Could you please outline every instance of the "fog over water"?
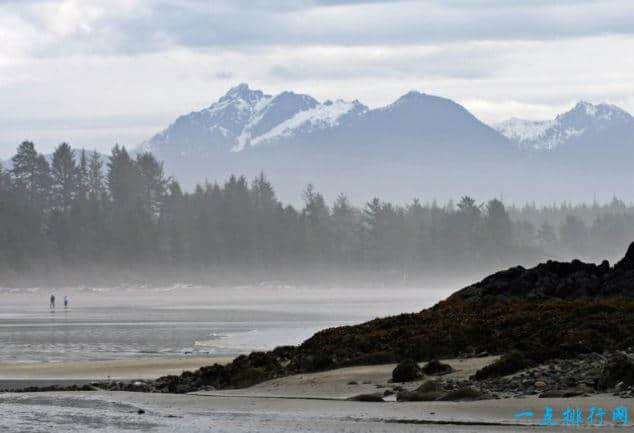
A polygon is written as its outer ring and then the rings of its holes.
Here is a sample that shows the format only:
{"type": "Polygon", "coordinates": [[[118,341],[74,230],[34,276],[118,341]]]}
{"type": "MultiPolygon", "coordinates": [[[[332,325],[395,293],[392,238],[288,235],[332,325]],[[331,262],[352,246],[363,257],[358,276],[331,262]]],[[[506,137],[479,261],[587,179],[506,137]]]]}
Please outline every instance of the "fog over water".
{"type": "Polygon", "coordinates": [[[157,289],[33,289],[29,292],[5,292],[0,310],[0,361],[16,361],[20,362],[86,360],[133,358],[160,358],[186,356],[231,356],[256,350],[271,349],[278,345],[298,344],[319,330],[329,327],[362,322],[376,317],[420,310],[445,297],[458,286],[367,289],[343,288],[249,287],[200,288],[176,287],[157,289]],[[57,300],[55,309],[49,309],[49,295],[55,293],[57,300]],[[66,294],[70,299],[69,309],[64,309],[62,299],[66,294]]]}

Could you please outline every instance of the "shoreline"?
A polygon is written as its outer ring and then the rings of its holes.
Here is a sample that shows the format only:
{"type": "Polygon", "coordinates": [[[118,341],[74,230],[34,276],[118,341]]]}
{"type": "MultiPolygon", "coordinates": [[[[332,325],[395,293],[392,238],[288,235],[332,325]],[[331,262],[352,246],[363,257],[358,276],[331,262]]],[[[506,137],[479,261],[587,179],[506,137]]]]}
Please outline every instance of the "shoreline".
{"type": "Polygon", "coordinates": [[[37,362],[33,363],[7,362],[0,362],[0,385],[6,381],[22,381],[26,383],[30,381],[73,381],[136,380],[154,379],[167,375],[178,375],[185,371],[195,370],[201,367],[216,364],[226,364],[232,361],[234,357],[216,357],[144,358],[86,361],[37,362]]]}
{"type": "MultiPolygon", "coordinates": [[[[592,407],[603,407],[609,415],[616,407],[625,406],[632,410],[631,401],[606,392],[563,398],[540,398],[536,395],[469,401],[395,401],[395,394],[388,395],[383,402],[350,401],[352,397],[362,394],[382,393],[395,387],[413,390],[432,375],[407,383],[391,383],[391,374],[396,363],[342,368],[314,373],[297,374],[273,379],[246,388],[200,391],[183,394],[116,391],[105,391],[95,386],[92,391],[10,392],[18,387],[4,387],[8,392],[0,394],[0,406],[9,411],[19,411],[31,405],[54,414],[61,410],[79,420],[89,419],[92,427],[101,423],[108,426],[113,418],[124,419],[130,428],[152,425],[168,431],[207,431],[210,424],[218,427],[218,431],[257,432],[300,432],[308,427],[319,432],[344,431],[369,433],[436,432],[470,431],[475,433],[496,432],[545,431],[539,424],[543,419],[546,407],[551,407],[556,420],[561,421],[563,412],[568,406],[581,408],[586,413],[592,407]],[[531,411],[535,415],[529,419],[516,419],[518,411],[531,411]],[[108,407],[106,412],[94,413],[96,407],[108,407]]],[[[64,379],[63,374],[76,376],[101,371],[103,375],[108,364],[117,371],[128,373],[129,379],[182,369],[190,365],[204,365],[229,359],[210,357],[202,358],[158,359],[53,363],[40,364],[40,371],[24,379],[0,379],[0,383],[22,385],[28,383],[43,385],[48,380],[41,377],[55,371],[57,383],[91,384],[87,379],[64,379]]],[[[454,371],[441,377],[460,381],[499,357],[493,356],[441,360],[452,365],[454,371]]],[[[584,426],[584,431],[632,431],[632,425],[615,427],[607,415],[603,427],[584,426]]],[[[0,363],[0,372],[8,373],[9,365],[0,363]]],[[[561,431],[571,427],[560,425],[547,428],[561,431]]]]}

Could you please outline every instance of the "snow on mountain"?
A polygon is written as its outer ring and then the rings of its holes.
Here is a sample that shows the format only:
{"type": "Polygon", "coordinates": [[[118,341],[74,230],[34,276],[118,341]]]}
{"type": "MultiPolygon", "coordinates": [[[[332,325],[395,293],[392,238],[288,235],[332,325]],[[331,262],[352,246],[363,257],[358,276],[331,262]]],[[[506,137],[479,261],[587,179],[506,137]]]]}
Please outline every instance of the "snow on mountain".
{"type": "Polygon", "coordinates": [[[516,144],[520,149],[527,150],[550,151],[575,140],[587,134],[595,134],[606,131],[634,120],[630,114],[616,106],[607,104],[600,104],[596,105],[582,101],[569,111],[559,115],[553,120],[536,121],[514,118],[509,119],[494,126],[498,131],[516,144]]]}
{"type": "Polygon", "coordinates": [[[494,126],[498,131],[511,140],[516,143],[523,149],[530,148],[541,149],[549,149],[552,143],[547,143],[544,139],[545,133],[556,123],[552,120],[540,121],[534,121],[523,119],[513,117],[494,126]]]}
{"type": "Polygon", "coordinates": [[[365,112],[368,108],[356,101],[349,102],[340,100],[321,103],[310,96],[286,91],[274,96],[265,94],[261,91],[250,89],[246,83],[232,88],[214,104],[202,110],[180,117],[164,131],[154,136],[142,146],[147,150],[167,150],[171,143],[178,143],[180,155],[213,150],[219,147],[234,152],[239,152],[247,148],[271,142],[275,140],[334,126],[346,115],[365,112]]]}
{"type": "Polygon", "coordinates": [[[343,191],[360,204],[376,196],[405,202],[419,196],[451,198],[467,193],[478,197],[505,196],[519,199],[572,200],[587,198],[588,191],[601,195],[627,195],[632,181],[630,162],[634,156],[634,119],[626,112],[612,105],[581,102],[552,120],[538,121],[511,119],[492,128],[479,120],[463,106],[447,98],[411,91],[387,106],[370,109],[357,101],[319,101],[309,96],[291,92],[269,95],[242,84],[231,89],[217,101],[206,108],[179,117],[163,131],[151,138],[144,146],[164,162],[166,171],[190,188],[203,179],[221,181],[233,174],[241,174],[251,179],[263,171],[274,183],[280,198],[301,202],[302,190],[307,183],[313,183],[328,197],[334,198],[343,191]]]}
{"type": "Polygon", "coordinates": [[[366,112],[368,108],[356,100],[351,102],[341,100],[333,101],[328,100],[322,104],[319,104],[310,109],[299,112],[292,117],[276,126],[267,132],[251,140],[251,145],[255,146],[276,140],[276,139],[285,138],[301,133],[309,133],[315,130],[330,128],[338,125],[341,120],[345,115],[352,114],[358,114],[366,112]]]}

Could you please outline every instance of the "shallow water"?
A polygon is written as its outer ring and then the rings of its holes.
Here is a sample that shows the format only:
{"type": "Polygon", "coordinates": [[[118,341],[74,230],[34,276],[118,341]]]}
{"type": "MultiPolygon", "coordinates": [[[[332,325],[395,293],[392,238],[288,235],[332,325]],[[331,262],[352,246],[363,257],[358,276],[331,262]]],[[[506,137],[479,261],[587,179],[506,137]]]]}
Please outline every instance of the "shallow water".
{"type": "Polygon", "coordinates": [[[257,433],[287,433],[310,432],[319,433],[342,432],[503,432],[527,431],[531,429],[514,426],[429,425],[407,422],[401,423],[397,414],[390,415],[390,408],[383,405],[346,404],[346,408],[336,402],[323,404],[307,402],[294,403],[289,408],[284,401],[278,400],[263,407],[258,402],[239,402],[234,406],[225,404],[217,408],[214,400],[191,405],[184,401],[187,397],[157,397],[171,399],[168,404],[153,404],[146,401],[136,401],[128,395],[113,393],[105,396],[97,394],[58,393],[54,394],[7,394],[0,397],[0,412],[3,417],[3,432],[79,432],[96,431],[110,433],[133,431],[162,432],[257,433]],[[136,412],[141,408],[146,412],[140,415],[136,412]]]}
{"type": "Polygon", "coordinates": [[[239,288],[191,290],[179,289],[169,290],[122,290],[108,289],[73,291],[56,290],[58,300],[68,293],[71,298],[70,308],[48,309],[49,290],[41,289],[31,293],[2,293],[4,301],[0,307],[0,360],[25,362],[83,360],[214,355],[230,356],[287,344],[298,344],[320,329],[361,322],[375,317],[407,311],[417,311],[446,296],[447,291],[433,291],[421,289],[364,291],[352,289],[343,290],[327,289],[303,290],[290,288],[268,289],[239,288]]]}

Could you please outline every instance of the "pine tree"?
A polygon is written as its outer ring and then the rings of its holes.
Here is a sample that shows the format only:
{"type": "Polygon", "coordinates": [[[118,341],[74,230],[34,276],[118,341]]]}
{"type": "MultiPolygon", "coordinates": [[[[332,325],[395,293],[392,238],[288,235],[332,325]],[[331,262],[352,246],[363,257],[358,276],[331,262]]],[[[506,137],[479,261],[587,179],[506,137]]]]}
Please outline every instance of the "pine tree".
{"type": "Polygon", "coordinates": [[[78,196],[80,200],[84,201],[88,198],[89,186],[89,172],[88,161],[85,149],[81,149],[78,167],[78,196]]]}
{"type": "Polygon", "coordinates": [[[53,207],[64,212],[68,211],[72,203],[77,197],[80,190],[80,173],[75,160],[75,153],[67,143],[62,143],[56,149],[53,155],[51,170],[52,182],[52,195],[51,199],[53,207]]]}
{"type": "Polygon", "coordinates": [[[88,170],[87,179],[89,196],[93,198],[101,198],[105,192],[104,180],[104,176],[102,171],[103,165],[100,154],[95,150],[90,156],[88,164],[88,170]]]}
{"type": "Polygon", "coordinates": [[[37,192],[38,174],[39,168],[38,155],[32,142],[24,141],[19,146],[16,154],[12,159],[12,163],[13,167],[11,171],[15,186],[19,190],[25,193],[29,200],[34,201],[37,197],[37,192]]]}

